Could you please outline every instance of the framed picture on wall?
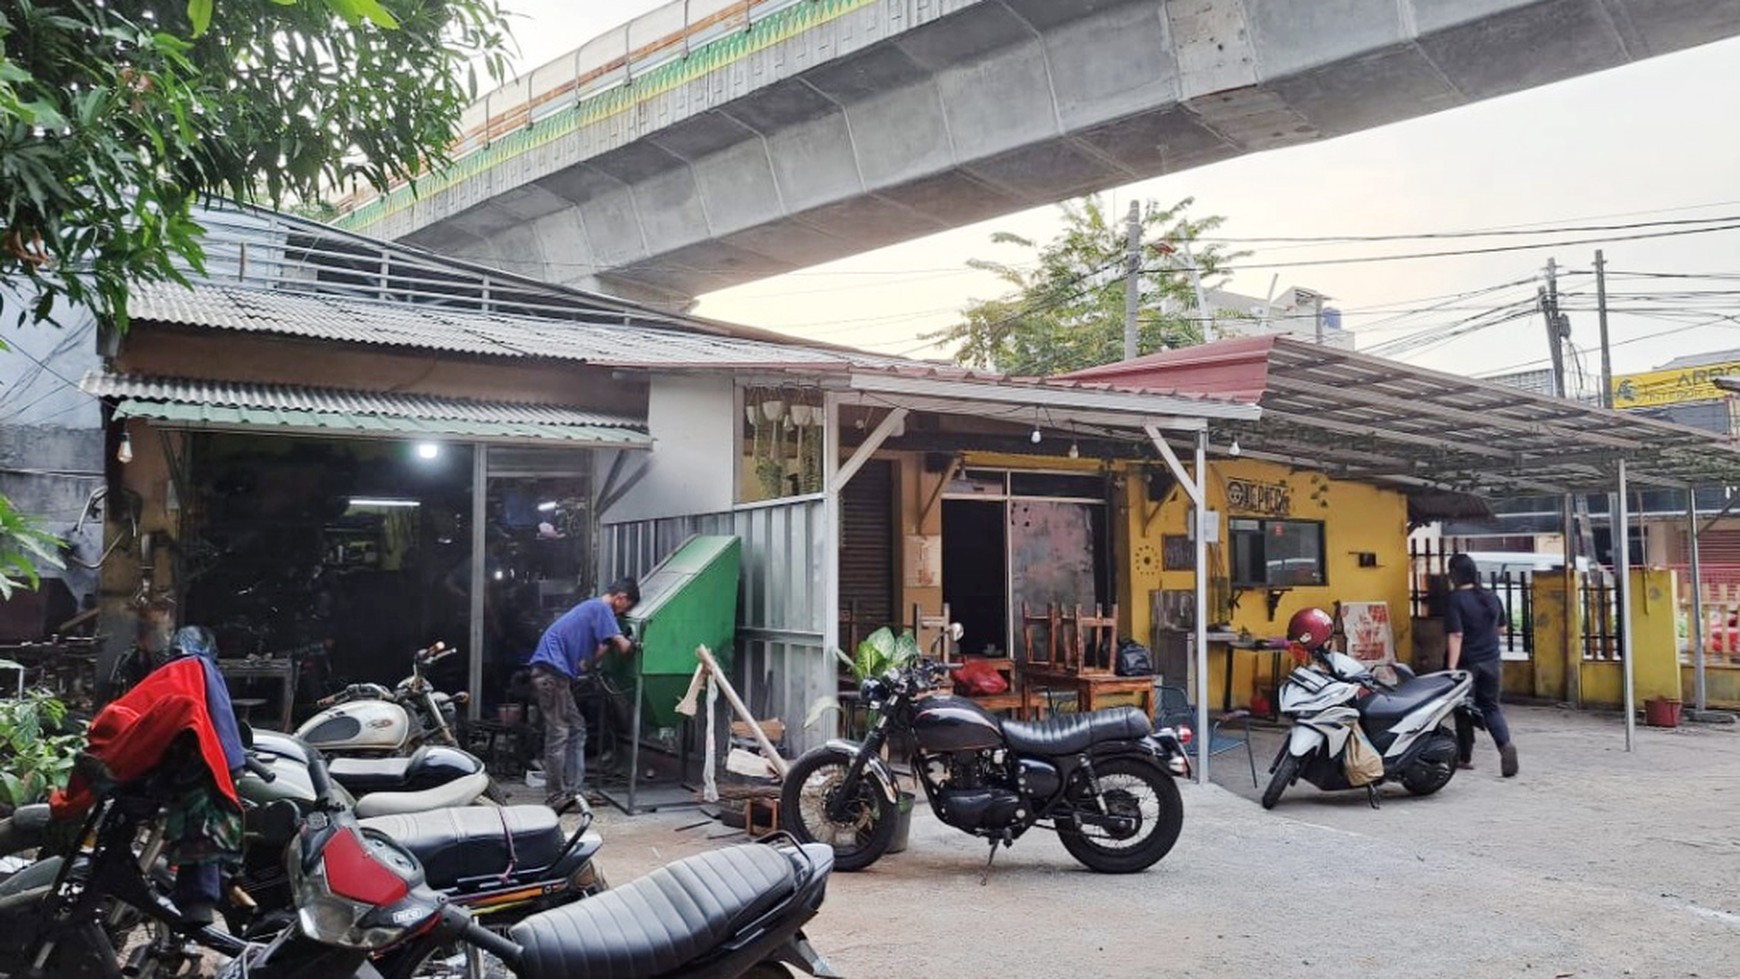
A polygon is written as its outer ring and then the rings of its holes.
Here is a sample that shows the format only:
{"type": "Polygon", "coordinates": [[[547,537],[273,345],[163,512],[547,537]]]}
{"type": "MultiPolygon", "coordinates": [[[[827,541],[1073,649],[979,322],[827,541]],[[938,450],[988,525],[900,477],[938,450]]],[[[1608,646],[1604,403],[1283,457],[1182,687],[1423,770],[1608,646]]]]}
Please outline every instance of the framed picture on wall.
{"type": "Polygon", "coordinates": [[[1188,534],[1165,534],[1162,539],[1162,561],[1164,570],[1171,571],[1194,570],[1195,564],[1194,542],[1188,534]]]}

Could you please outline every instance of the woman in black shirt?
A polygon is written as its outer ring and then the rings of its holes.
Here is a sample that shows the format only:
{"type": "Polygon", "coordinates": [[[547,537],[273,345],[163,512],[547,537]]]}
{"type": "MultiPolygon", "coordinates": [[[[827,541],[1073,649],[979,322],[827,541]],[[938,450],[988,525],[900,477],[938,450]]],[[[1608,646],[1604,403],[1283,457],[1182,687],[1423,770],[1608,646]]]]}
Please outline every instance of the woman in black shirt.
{"type": "MultiPolygon", "coordinates": [[[[1500,752],[1502,775],[1507,778],[1516,775],[1518,768],[1517,752],[1501,709],[1499,698],[1502,682],[1502,664],[1499,641],[1500,630],[1505,627],[1505,609],[1498,597],[1480,585],[1478,571],[1472,558],[1464,553],[1452,557],[1449,563],[1449,574],[1454,587],[1447,607],[1446,624],[1448,647],[1447,664],[1449,669],[1463,668],[1474,676],[1474,700],[1500,752]]],[[[1471,762],[1464,758],[1464,767],[1472,767],[1471,762]]]]}

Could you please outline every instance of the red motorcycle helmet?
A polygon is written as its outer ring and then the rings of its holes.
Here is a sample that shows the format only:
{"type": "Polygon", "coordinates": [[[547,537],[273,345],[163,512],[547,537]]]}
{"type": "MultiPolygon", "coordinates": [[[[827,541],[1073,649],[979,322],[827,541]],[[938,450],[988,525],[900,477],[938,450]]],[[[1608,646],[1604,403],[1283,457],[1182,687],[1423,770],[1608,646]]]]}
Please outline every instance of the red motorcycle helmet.
{"type": "Polygon", "coordinates": [[[1334,631],[1334,622],[1329,614],[1318,608],[1305,608],[1294,614],[1288,622],[1288,639],[1310,649],[1314,650],[1327,645],[1334,631]]]}

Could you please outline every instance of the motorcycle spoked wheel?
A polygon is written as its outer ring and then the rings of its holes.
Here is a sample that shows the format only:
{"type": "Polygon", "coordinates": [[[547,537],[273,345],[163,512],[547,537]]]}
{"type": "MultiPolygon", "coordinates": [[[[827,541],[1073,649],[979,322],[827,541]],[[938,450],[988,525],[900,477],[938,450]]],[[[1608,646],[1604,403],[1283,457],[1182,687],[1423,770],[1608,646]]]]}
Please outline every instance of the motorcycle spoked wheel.
{"type": "Polygon", "coordinates": [[[816,753],[802,757],[792,765],[784,779],[781,802],[781,821],[784,829],[802,843],[827,843],[835,852],[835,869],[847,872],[865,868],[880,858],[894,840],[897,816],[896,807],[881,790],[876,778],[866,771],[860,780],[844,821],[830,819],[826,811],[844,783],[852,759],[834,753],[816,753]]]}
{"type": "Polygon", "coordinates": [[[1103,873],[1133,873],[1146,869],[1164,857],[1174,845],[1182,828],[1183,812],[1181,796],[1174,780],[1151,763],[1127,758],[1115,758],[1095,764],[1093,789],[1098,792],[1098,804],[1084,782],[1072,788],[1070,802],[1076,809],[1094,811],[1102,803],[1109,814],[1134,818],[1137,824],[1132,831],[1118,833],[1101,826],[1082,825],[1074,829],[1060,829],[1059,838],[1068,852],[1089,869],[1103,873]]]}

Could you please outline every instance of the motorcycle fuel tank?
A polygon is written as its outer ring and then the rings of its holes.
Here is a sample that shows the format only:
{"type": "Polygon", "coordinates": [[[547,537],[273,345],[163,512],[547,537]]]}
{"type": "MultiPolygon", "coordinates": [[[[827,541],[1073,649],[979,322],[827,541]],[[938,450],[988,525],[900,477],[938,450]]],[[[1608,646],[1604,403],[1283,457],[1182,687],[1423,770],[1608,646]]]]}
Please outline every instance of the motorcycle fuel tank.
{"type": "Polygon", "coordinates": [[[363,700],[336,705],[316,714],[297,729],[296,735],[314,747],[330,752],[382,751],[391,752],[400,748],[410,737],[410,720],[404,709],[395,703],[379,700],[363,700]]]}
{"type": "Polygon", "coordinates": [[[950,695],[926,697],[915,705],[912,729],[918,748],[931,752],[947,752],[970,751],[1000,747],[1003,743],[1001,728],[995,717],[967,698],[950,695]]]}

